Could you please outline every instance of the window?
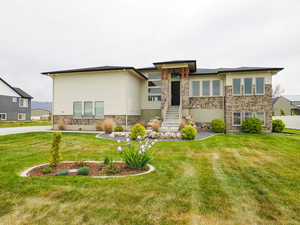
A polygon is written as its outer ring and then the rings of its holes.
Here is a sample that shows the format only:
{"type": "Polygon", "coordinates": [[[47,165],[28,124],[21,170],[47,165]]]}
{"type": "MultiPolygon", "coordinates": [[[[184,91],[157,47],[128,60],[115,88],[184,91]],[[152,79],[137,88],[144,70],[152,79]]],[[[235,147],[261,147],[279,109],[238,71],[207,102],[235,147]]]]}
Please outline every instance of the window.
{"type": "Polygon", "coordinates": [[[241,124],[241,113],[239,112],[234,112],[233,115],[233,126],[240,126],[241,124]]]}
{"type": "Polygon", "coordinates": [[[84,102],[84,116],[93,116],[93,102],[89,101],[85,101],[87,102],[84,102]]]}
{"type": "Polygon", "coordinates": [[[200,96],[200,81],[192,81],[192,96],[195,97],[200,96]]]}
{"type": "Polygon", "coordinates": [[[76,117],[81,117],[82,115],[82,102],[74,102],[73,105],[73,116],[76,117]]]}
{"type": "Polygon", "coordinates": [[[202,96],[210,96],[210,81],[203,81],[202,84],[202,96]]]}
{"type": "Polygon", "coordinates": [[[252,112],[245,112],[244,115],[244,120],[248,118],[249,118],[253,117],[252,112]]]}
{"type": "Polygon", "coordinates": [[[19,103],[19,107],[28,107],[28,99],[22,98],[20,98],[19,103]]]}
{"type": "Polygon", "coordinates": [[[247,95],[251,95],[252,93],[252,78],[245,78],[244,81],[244,94],[247,95]]]}
{"type": "Polygon", "coordinates": [[[264,78],[256,78],[256,94],[264,94],[264,78]]]}
{"type": "Polygon", "coordinates": [[[262,125],[265,125],[265,116],[264,112],[258,112],[257,111],[256,116],[262,123],[262,125]]]}
{"type": "Polygon", "coordinates": [[[102,101],[98,101],[96,102],[95,103],[95,117],[100,118],[104,118],[104,102],[102,101]]]}
{"type": "Polygon", "coordinates": [[[13,97],[12,100],[13,103],[17,103],[17,98],[15,97],[13,97]]]}
{"type": "Polygon", "coordinates": [[[148,101],[152,101],[150,102],[157,101],[161,101],[161,75],[159,74],[149,74],[148,77],[149,78],[148,85],[148,101]]]}
{"type": "Polygon", "coordinates": [[[240,95],[241,93],[241,79],[233,79],[233,94],[236,95],[240,95]]]}
{"type": "Polygon", "coordinates": [[[24,113],[18,113],[18,120],[26,120],[26,114],[24,113]]]}
{"type": "Polygon", "coordinates": [[[212,93],[213,91],[212,95],[215,96],[220,96],[220,80],[213,80],[212,83],[212,93]]]}
{"type": "Polygon", "coordinates": [[[0,120],[7,120],[7,114],[5,113],[0,113],[0,120]]]}

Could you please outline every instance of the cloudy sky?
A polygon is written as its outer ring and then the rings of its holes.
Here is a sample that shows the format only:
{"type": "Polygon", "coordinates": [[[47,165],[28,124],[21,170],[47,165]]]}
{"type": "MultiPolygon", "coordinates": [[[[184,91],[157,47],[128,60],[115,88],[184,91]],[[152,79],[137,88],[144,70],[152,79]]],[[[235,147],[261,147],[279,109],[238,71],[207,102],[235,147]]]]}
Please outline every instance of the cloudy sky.
{"type": "Polygon", "coordinates": [[[196,59],[199,67],[210,68],[219,67],[266,66],[285,67],[285,70],[274,77],[273,85],[280,84],[285,90],[285,94],[300,94],[300,0],[294,0],[195,0],[112,0],[108,1],[90,0],[2,0],[0,10],[0,76],[13,85],[21,87],[37,99],[42,101],[51,100],[51,79],[40,74],[40,72],[54,70],[109,65],[151,66],[152,62],[165,60],[186,59],[196,59]]]}

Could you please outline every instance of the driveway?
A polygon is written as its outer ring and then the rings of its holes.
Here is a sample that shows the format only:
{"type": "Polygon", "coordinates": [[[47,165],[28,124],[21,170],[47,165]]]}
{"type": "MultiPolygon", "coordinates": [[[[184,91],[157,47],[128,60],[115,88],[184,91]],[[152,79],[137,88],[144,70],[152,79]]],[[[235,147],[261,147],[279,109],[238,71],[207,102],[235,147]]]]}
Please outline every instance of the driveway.
{"type": "Polygon", "coordinates": [[[34,126],[30,127],[20,127],[4,128],[0,128],[0,136],[12,134],[26,133],[31,132],[41,132],[50,131],[52,127],[50,126],[34,126]]]}

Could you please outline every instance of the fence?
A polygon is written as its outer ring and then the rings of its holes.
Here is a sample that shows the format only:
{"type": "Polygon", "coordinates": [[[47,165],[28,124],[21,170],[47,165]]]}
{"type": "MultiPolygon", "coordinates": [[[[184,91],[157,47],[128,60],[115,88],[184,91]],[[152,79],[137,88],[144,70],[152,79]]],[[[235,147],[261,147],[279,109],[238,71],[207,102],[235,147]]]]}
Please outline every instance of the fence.
{"type": "Polygon", "coordinates": [[[300,129],[300,115],[296,115],[298,116],[273,116],[272,118],[273,120],[278,119],[282,120],[285,124],[287,129],[288,128],[295,129],[300,129]]]}

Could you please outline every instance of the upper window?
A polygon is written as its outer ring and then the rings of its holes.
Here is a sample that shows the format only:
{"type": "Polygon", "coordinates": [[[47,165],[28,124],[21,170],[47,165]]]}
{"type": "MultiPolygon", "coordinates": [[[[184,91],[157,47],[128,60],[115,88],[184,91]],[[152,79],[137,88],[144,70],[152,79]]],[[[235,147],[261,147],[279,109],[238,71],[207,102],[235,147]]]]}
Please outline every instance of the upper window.
{"type": "Polygon", "coordinates": [[[210,96],[210,81],[203,81],[202,84],[202,96],[210,96]]]}
{"type": "Polygon", "coordinates": [[[82,115],[82,102],[74,102],[73,105],[73,116],[76,117],[81,117],[82,115]]]}
{"type": "Polygon", "coordinates": [[[241,113],[239,112],[234,112],[233,115],[233,126],[240,126],[241,124],[241,113]]]}
{"type": "Polygon", "coordinates": [[[28,107],[28,99],[22,98],[20,98],[19,103],[19,107],[28,107]]]}
{"type": "Polygon", "coordinates": [[[148,101],[152,101],[150,102],[157,101],[161,101],[161,75],[159,74],[149,74],[148,77],[149,78],[148,85],[148,101]]]}
{"type": "Polygon", "coordinates": [[[192,81],[192,95],[193,97],[197,97],[200,96],[200,81],[192,81]]]}
{"type": "Polygon", "coordinates": [[[221,92],[220,94],[220,80],[213,80],[212,83],[212,93],[213,91],[212,95],[215,96],[220,96],[221,92]]]}
{"type": "Polygon", "coordinates": [[[17,103],[17,99],[18,98],[14,97],[12,98],[12,102],[17,103]]]}
{"type": "Polygon", "coordinates": [[[24,113],[18,113],[18,120],[26,120],[26,114],[24,113]]]}
{"type": "Polygon", "coordinates": [[[84,102],[84,116],[93,116],[93,102],[89,101],[85,101],[87,102],[84,102]]]}
{"type": "Polygon", "coordinates": [[[256,94],[264,94],[264,88],[265,90],[264,85],[264,78],[256,78],[256,94]]]}
{"type": "Polygon", "coordinates": [[[244,94],[249,95],[253,94],[252,93],[252,78],[245,78],[244,81],[244,94]]]}
{"type": "Polygon", "coordinates": [[[233,94],[236,95],[240,95],[241,93],[241,79],[237,78],[239,79],[234,78],[236,79],[233,79],[233,94]]]}
{"type": "Polygon", "coordinates": [[[7,120],[7,114],[5,113],[0,113],[0,120],[7,120]]]}
{"type": "Polygon", "coordinates": [[[98,118],[104,118],[104,102],[102,101],[98,101],[96,102],[95,103],[95,116],[98,118]]]}
{"type": "Polygon", "coordinates": [[[149,74],[148,77],[149,80],[156,79],[160,80],[161,79],[161,75],[159,74],[149,74]]]}
{"type": "Polygon", "coordinates": [[[256,116],[262,123],[262,125],[265,125],[265,113],[263,112],[258,112],[257,111],[256,116]]]}

